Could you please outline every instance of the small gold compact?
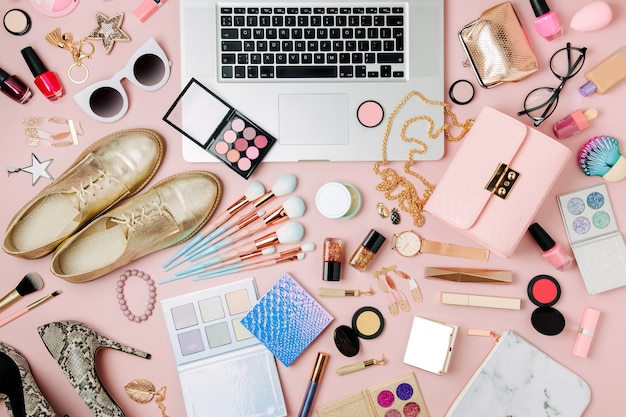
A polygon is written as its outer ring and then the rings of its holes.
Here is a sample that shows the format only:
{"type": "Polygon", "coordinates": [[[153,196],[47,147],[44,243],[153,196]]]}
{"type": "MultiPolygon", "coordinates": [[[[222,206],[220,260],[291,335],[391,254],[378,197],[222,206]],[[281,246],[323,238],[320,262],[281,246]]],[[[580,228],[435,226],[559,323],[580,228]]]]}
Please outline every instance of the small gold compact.
{"type": "Polygon", "coordinates": [[[407,230],[394,235],[392,243],[392,249],[402,256],[411,257],[421,253],[430,253],[448,256],[458,257],[483,261],[487,261],[489,257],[489,250],[480,248],[469,247],[444,243],[425,240],[415,232],[411,230],[407,230]]]}

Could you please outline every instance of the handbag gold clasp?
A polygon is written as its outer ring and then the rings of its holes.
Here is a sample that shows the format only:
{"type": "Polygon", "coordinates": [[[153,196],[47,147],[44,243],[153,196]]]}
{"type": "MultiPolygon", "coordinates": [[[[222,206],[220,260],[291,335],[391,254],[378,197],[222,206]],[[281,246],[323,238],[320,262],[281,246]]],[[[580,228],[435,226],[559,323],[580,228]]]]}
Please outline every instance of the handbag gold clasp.
{"type": "Polygon", "coordinates": [[[510,192],[520,175],[518,172],[512,169],[505,163],[500,163],[496,169],[493,175],[485,187],[485,189],[503,199],[507,198],[510,192]]]}

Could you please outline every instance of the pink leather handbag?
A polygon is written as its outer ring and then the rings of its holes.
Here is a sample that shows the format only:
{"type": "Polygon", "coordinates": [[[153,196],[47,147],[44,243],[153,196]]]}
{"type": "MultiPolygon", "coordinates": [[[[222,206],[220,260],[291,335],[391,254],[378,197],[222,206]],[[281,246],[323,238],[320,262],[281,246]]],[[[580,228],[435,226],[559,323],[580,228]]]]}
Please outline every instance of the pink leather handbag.
{"type": "Polygon", "coordinates": [[[568,148],[546,135],[490,107],[484,107],[481,111],[426,205],[424,209],[499,256],[508,257],[512,255],[572,153],[568,148]]]}

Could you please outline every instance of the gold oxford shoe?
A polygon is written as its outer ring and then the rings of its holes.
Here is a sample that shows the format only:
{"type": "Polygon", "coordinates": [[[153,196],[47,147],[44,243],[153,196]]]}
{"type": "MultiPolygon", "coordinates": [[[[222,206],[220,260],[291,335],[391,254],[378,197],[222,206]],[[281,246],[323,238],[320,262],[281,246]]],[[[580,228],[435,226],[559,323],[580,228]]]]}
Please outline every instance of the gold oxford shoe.
{"type": "Polygon", "coordinates": [[[174,245],[188,239],[204,226],[213,213],[221,197],[221,183],[214,174],[203,171],[192,171],[171,176],[159,182],[147,191],[124,202],[94,220],[77,233],[62,243],[53,254],[50,271],[57,276],[71,282],[83,282],[93,280],[148,254],[174,245]]]}
{"type": "Polygon", "coordinates": [[[8,254],[29,259],[40,258],[50,253],[62,242],[92,219],[112,206],[119,201],[140,191],[151,179],[160,165],[164,151],[163,139],[155,131],[144,129],[133,129],[118,132],[98,140],[84,150],[66,171],[40,192],[17,213],[7,226],[2,249],[8,254]]]}

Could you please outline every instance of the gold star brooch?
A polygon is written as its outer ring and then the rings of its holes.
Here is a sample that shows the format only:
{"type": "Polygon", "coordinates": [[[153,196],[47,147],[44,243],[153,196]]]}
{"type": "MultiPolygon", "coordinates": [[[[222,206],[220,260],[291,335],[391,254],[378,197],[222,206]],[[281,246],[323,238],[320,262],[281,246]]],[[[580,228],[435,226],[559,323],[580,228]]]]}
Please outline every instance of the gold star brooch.
{"type": "Polygon", "coordinates": [[[97,27],[87,36],[89,39],[96,40],[101,39],[103,43],[105,54],[109,54],[114,45],[114,42],[119,41],[130,41],[130,37],[120,28],[123,20],[124,14],[120,13],[110,18],[98,12],[96,12],[97,27]]]}

